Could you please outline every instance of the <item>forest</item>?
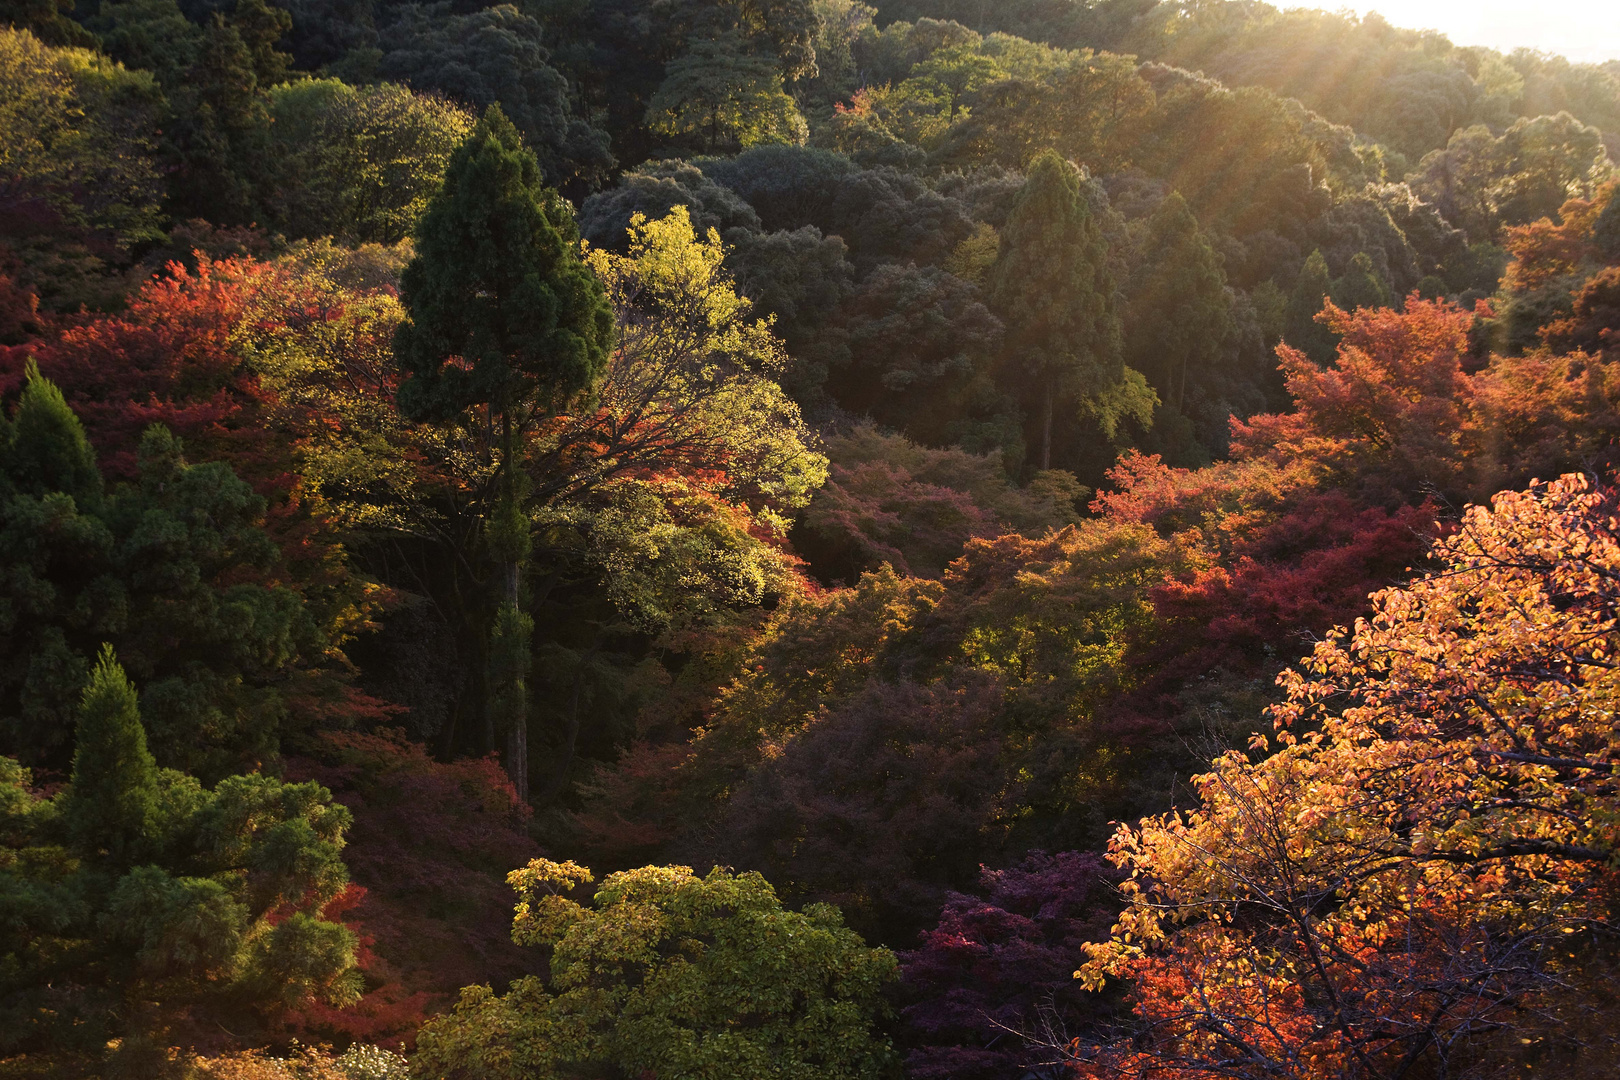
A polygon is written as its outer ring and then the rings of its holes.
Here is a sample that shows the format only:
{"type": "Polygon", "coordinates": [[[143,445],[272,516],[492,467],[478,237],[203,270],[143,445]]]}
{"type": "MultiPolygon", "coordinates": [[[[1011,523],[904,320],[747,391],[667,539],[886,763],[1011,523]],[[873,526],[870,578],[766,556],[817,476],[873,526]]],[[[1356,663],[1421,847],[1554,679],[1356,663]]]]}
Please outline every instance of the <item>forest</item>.
{"type": "Polygon", "coordinates": [[[0,1080],[1593,1080],[1620,1076],[1620,66],[1467,46],[1380,17],[1215,0],[0,0],[0,1080]]]}

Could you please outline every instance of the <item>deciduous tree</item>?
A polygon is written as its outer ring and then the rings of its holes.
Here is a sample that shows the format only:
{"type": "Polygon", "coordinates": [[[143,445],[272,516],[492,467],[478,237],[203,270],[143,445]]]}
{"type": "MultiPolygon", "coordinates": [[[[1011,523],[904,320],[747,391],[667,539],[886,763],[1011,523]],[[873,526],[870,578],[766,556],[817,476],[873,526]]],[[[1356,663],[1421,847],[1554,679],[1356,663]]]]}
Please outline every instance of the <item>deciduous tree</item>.
{"type": "Polygon", "coordinates": [[[527,977],[499,997],[487,986],[466,988],[455,1012],[431,1023],[419,1034],[413,1074],[432,1078],[565,1076],[581,1068],[729,1078],[876,1080],[892,1068],[892,1049],[873,1027],[885,1008],[881,991],[895,977],[895,958],[887,950],[867,948],[831,905],[811,905],[802,912],[786,911],[763,876],[714,870],[699,879],[686,867],[647,867],[606,876],[588,908],[567,895],[594,878],[576,864],[537,859],[508,877],[520,896],[512,936],[519,944],[550,946],[550,979],[527,977]]]}

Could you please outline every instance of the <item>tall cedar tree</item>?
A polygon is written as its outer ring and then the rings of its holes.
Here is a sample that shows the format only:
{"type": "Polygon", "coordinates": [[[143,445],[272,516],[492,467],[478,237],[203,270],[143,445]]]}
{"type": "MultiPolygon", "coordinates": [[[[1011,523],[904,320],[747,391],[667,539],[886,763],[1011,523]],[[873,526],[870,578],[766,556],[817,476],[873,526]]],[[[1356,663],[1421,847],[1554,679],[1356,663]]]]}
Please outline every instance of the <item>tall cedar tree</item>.
{"type": "Polygon", "coordinates": [[[519,607],[519,576],[530,546],[520,448],[530,425],[592,390],[606,366],[613,339],[613,318],[600,283],[582,261],[572,212],[559,194],[544,186],[540,165],[498,106],[492,105],[450,161],[442,191],[429,205],[416,231],[416,256],[402,274],[400,296],[409,316],[398,331],[394,348],[404,376],[397,398],[402,413],[415,420],[482,425],[487,453],[500,455],[485,494],[484,538],[495,569],[495,599],[488,669],[487,706],[493,728],[508,735],[507,769],[521,797],[527,799],[527,677],[531,622],[519,607]]]}
{"type": "Polygon", "coordinates": [[[1051,441],[1055,402],[1060,395],[1075,395],[1098,416],[1106,432],[1112,434],[1112,414],[1095,406],[1123,377],[1121,324],[1114,306],[1114,282],[1107,265],[1106,243],[1080,192],[1078,169],[1050,150],[1036,159],[1003,233],[991,280],[992,305],[1008,326],[1007,352],[1032,378],[1042,413],[1041,469],[1051,468],[1051,441]]]}
{"type": "Polygon", "coordinates": [[[1222,262],[1179,193],[1172,192],[1150,218],[1131,292],[1128,349],[1133,366],[1145,373],[1170,410],[1184,413],[1189,376],[1195,385],[1207,378],[1207,368],[1219,359],[1232,322],[1222,262]]]}
{"type": "Polygon", "coordinates": [[[1327,366],[1334,360],[1337,335],[1314,319],[1322,308],[1332,285],[1326,262],[1319,249],[1313,251],[1304,264],[1289,295],[1284,317],[1283,341],[1297,349],[1321,366],[1327,366]]]}

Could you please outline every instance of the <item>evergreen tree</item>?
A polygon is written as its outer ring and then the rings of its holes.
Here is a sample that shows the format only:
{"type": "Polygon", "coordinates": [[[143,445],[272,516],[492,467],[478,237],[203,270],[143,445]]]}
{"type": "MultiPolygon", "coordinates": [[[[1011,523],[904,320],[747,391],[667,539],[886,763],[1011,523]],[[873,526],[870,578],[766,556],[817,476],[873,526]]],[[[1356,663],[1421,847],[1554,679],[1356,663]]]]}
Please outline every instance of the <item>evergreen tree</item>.
{"type": "Polygon", "coordinates": [[[94,853],[117,867],[128,867],[141,859],[149,830],[154,824],[158,794],[158,767],[148,748],[144,727],[140,720],[135,689],[116,660],[111,646],[105,645],[82,698],[69,791],[64,801],[63,816],[72,845],[79,851],[94,853]]]}
{"type": "Polygon", "coordinates": [[[83,429],[54,384],[31,371],[13,422],[0,433],[0,641],[0,750],[38,766],[62,768],[69,762],[75,717],[98,650],[109,641],[123,653],[154,712],[150,748],[159,761],[214,779],[274,758],[288,721],[311,722],[312,710],[288,708],[312,666],[328,661],[328,644],[298,593],[277,582],[285,570],[276,547],[260,526],[266,503],[222,463],[188,466],[168,429],[153,426],[141,440],[138,458],[139,481],[107,496],[83,429]]]}
{"type": "Polygon", "coordinates": [[[110,648],[105,648],[82,699],[71,782],[55,799],[41,798],[16,760],[0,757],[0,1042],[0,1053],[39,1050],[102,1053],[116,1045],[98,1076],[149,1077],[180,1071],[170,1051],[173,1024],[183,1017],[240,1032],[290,1007],[320,1002],[342,1006],[356,997],[355,938],[346,928],[323,919],[320,911],[348,885],[340,853],[351,816],[317,783],[285,784],[261,774],[228,777],[210,791],[183,773],[157,768],[147,746],[134,690],[110,648]]]}
{"type": "Polygon", "coordinates": [[[1172,192],[1148,220],[1146,236],[1138,251],[1127,318],[1127,360],[1145,374],[1167,409],[1184,414],[1189,380],[1196,384],[1207,379],[1208,369],[1221,356],[1223,341],[1232,328],[1231,303],[1220,259],[1179,193],[1172,192]]]}
{"type": "Polygon", "coordinates": [[[69,494],[81,510],[91,510],[100,505],[103,492],[102,478],[83,426],[67,404],[59,388],[40,375],[37,365],[30,361],[27,370],[25,387],[6,441],[0,443],[0,470],[14,490],[39,497],[51,491],[69,494]]]}
{"type": "Polygon", "coordinates": [[[251,0],[240,11],[246,18],[251,46],[239,26],[215,12],[197,42],[197,58],[176,87],[166,87],[176,115],[169,131],[170,153],[177,163],[170,185],[170,199],[175,216],[197,215],[221,224],[248,224],[254,217],[256,190],[266,170],[270,121],[266,96],[259,83],[258,69],[268,62],[266,55],[256,55],[254,45],[264,48],[262,20],[255,19],[251,0]]]}
{"type": "Polygon", "coordinates": [[[1321,311],[1331,287],[1331,281],[1325,259],[1318,248],[1307,259],[1288,298],[1284,314],[1283,343],[1298,349],[1318,364],[1325,366],[1333,362],[1336,352],[1336,336],[1326,327],[1315,321],[1316,314],[1321,311]]]}
{"type": "Polygon", "coordinates": [[[1151,418],[1150,391],[1123,365],[1121,328],[1114,301],[1115,284],[1107,263],[1107,245],[1086,201],[1081,196],[1078,170],[1049,150],[1036,159],[1004,231],[991,277],[991,304],[1007,326],[1006,354],[1027,373],[1041,417],[1040,468],[1050,469],[1053,419],[1059,397],[1072,399],[1112,438],[1118,420],[1125,415],[1137,416],[1146,424],[1151,418]]]}
{"type": "Polygon", "coordinates": [[[401,278],[401,298],[409,315],[396,336],[396,354],[404,376],[397,398],[402,412],[416,420],[455,422],[480,409],[493,472],[483,493],[486,549],[494,568],[495,599],[487,694],[489,724],[508,739],[507,769],[520,793],[527,793],[527,709],[520,655],[527,656],[527,624],[518,611],[520,568],[529,548],[522,461],[523,434],[539,419],[560,410],[591,390],[605,367],[613,338],[613,320],[600,283],[582,261],[572,212],[556,192],[545,187],[538,163],[498,106],[492,106],[450,160],[442,192],[429,204],[416,233],[416,255],[401,278]]]}
{"type": "Polygon", "coordinates": [[[1331,291],[1332,299],[1337,306],[1351,312],[1363,307],[1388,307],[1391,301],[1389,290],[1375,268],[1367,252],[1358,252],[1353,258],[1345,273],[1333,283],[1331,291]]]}

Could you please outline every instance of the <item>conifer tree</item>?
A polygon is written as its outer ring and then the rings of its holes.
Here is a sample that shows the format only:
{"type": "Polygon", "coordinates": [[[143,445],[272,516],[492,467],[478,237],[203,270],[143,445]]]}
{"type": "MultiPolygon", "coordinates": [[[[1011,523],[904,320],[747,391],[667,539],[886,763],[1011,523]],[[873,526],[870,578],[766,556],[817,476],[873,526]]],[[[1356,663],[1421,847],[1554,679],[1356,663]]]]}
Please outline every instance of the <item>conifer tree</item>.
{"type": "Polygon", "coordinates": [[[286,784],[262,774],[228,777],[210,789],[184,773],[158,768],[149,750],[133,686],[109,646],[104,649],[83,696],[70,785],[49,800],[32,788],[30,773],[10,757],[0,761],[0,1054],[37,1050],[111,1053],[95,1075],[133,1079],[179,1074],[185,1064],[171,1053],[174,1023],[184,1018],[237,1031],[293,1007],[319,1002],[340,1007],[358,996],[354,934],[321,916],[323,908],[345,889],[349,877],[339,855],[352,817],[317,783],[286,784]]]}
{"type": "Polygon", "coordinates": [[[614,324],[600,283],[582,261],[572,211],[555,191],[545,187],[539,164],[497,105],[491,107],[451,159],[441,193],[429,204],[416,233],[416,255],[401,278],[401,299],[409,314],[396,336],[396,354],[404,376],[397,398],[401,409],[410,419],[478,426],[494,468],[483,495],[486,552],[495,569],[487,707],[494,730],[508,737],[507,769],[521,794],[527,793],[525,672],[528,641],[526,617],[520,617],[520,567],[529,551],[522,455],[524,434],[539,418],[556,413],[592,389],[607,364],[614,324]]]}
{"type": "Polygon", "coordinates": [[[1318,248],[1307,259],[1290,293],[1284,315],[1283,342],[1302,352],[1318,364],[1325,366],[1334,360],[1336,337],[1329,329],[1315,321],[1316,314],[1321,311],[1332,285],[1326,262],[1318,248]]]}
{"type": "Polygon", "coordinates": [[[1007,356],[1028,374],[1041,416],[1041,469],[1050,469],[1052,430],[1058,398],[1071,397],[1111,437],[1121,413],[1151,416],[1146,388],[1137,375],[1134,385],[1123,364],[1121,327],[1114,300],[1115,284],[1107,263],[1107,244],[1081,193],[1079,171],[1054,152],[1048,151],[1036,159],[1001,238],[997,261],[991,272],[991,304],[1007,325],[1007,356]]]}
{"type": "Polygon", "coordinates": [[[62,813],[73,845],[80,851],[95,853],[114,865],[129,866],[141,857],[156,812],[158,775],[156,762],[150,752],[139,713],[135,689],[116,660],[111,646],[105,644],[83,696],[69,790],[62,813]]]}
{"type": "Polygon", "coordinates": [[[1344,275],[1334,282],[1331,292],[1335,304],[1349,312],[1365,307],[1388,307],[1391,301],[1389,291],[1366,252],[1358,252],[1353,258],[1344,275]]]}
{"type": "Polygon", "coordinates": [[[1168,408],[1177,412],[1184,411],[1190,370],[1208,367],[1218,356],[1233,323],[1221,260],[1179,193],[1173,191],[1150,218],[1133,277],[1128,322],[1127,356],[1133,367],[1143,372],[1168,408]]]}
{"type": "Polygon", "coordinates": [[[92,509],[100,503],[103,492],[102,478],[82,424],[66,402],[58,386],[40,376],[37,365],[29,361],[25,386],[6,442],[0,442],[0,469],[18,490],[36,496],[59,490],[72,496],[80,510],[92,509]]]}

